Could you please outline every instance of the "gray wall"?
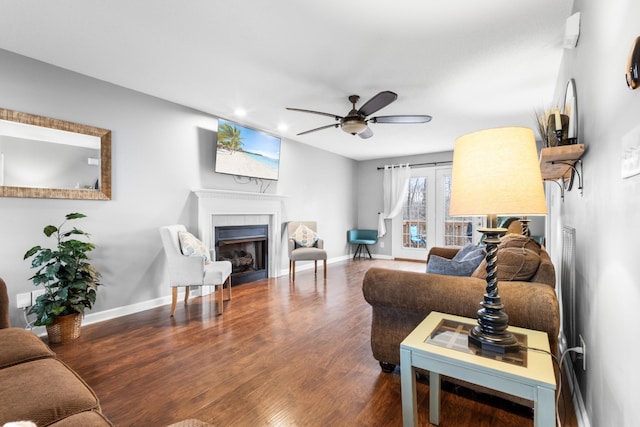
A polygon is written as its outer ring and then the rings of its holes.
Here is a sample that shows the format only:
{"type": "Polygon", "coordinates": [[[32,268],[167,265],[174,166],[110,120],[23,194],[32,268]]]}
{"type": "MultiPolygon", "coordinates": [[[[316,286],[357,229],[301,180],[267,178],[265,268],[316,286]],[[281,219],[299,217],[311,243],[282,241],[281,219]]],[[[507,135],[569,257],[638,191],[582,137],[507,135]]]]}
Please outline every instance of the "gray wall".
{"type": "Polygon", "coordinates": [[[640,223],[637,219],[640,208],[640,176],[622,180],[621,175],[622,136],[640,124],[640,90],[632,91],[627,88],[624,77],[627,56],[633,40],[640,35],[638,21],[640,2],[628,0],[601,1],[597,0],[575,0],[574,11],[581,12],[581,31],[578,48],[565,51],[557,85],[556,98],[563,97],[567,80],[572,77],[576,80],[580,141],[586,145],[584,160],[584,197],[575,190],[567,194],[564,204],[559,202],[560,220],[555,229],[564,224],[575,228],[577,235],[576,267],[578,307],[578,332],[585,338],[587,349],[587,370],[583,372],[579,361],[575,366],[591,426],[637,426],[638,385],[640,381],[640,366],[637,361],[640,348],[636,326],[640,304],[640,265],[637,248],[640,237],[640,223]]]}
{"type": "MultiPolygon", "coordinates": [[[[53,242],[44,236],[42,229],[49,224],[59,225],[67,213],[79,211],[89,217],[75,222],[78,227],[90,233],[97,248],[92,254],[93,263],[102,274],[103,285],[92,313],[111,313],[125,307],[165,298],[170,294],[165,274],[165,263],[158,231],[158,226],[180,222],[197,231],[196,201],[191,190],[209,188],[244,191],[260,191],[256,183],[240,184],[231,176],[213,173],[216,118],[210,115],[7,52],[0,50],[0,81],[1,107],[112,130],[112,177],[113,199],[108,201],[0,198],[0,226],[2,239],[0,243],[0,276],[7,282],[11,301],[11,321],[16,326],[24,326],[23,314],[15,307],[15,294],[36,289],[29,280],[33,272],[23,256],[27,249],[37,244],[50,246],[53,242]]],[[[282,140],[280,181],[272,183],[266,192],[285,195],[283,221],[296,219],[317,220],[330,259],[338,259],[349,255],[344,232],[356,225],[356,182],[357,165],[355,161],[288,140],[282,140]]],[[[280,256],[281,268],[288,268],[285,253],[280,256]]]]}

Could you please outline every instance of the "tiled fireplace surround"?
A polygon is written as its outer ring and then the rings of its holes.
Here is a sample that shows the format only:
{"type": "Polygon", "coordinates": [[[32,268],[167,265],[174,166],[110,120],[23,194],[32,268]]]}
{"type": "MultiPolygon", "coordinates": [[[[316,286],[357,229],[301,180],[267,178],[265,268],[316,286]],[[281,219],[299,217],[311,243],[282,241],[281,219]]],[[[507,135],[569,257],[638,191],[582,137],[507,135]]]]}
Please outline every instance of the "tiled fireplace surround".
{"type": "Polygon", "coordinates": [[[281,227],[284,196],[269,194],[207,189],[193,191],[198,200],[198,232],[204,244],[210,249],[214,249],[214,243],[215,227],[235,225],[245,225],[268,224],[268,277],[278,277],[280,273],[281,227]]]}

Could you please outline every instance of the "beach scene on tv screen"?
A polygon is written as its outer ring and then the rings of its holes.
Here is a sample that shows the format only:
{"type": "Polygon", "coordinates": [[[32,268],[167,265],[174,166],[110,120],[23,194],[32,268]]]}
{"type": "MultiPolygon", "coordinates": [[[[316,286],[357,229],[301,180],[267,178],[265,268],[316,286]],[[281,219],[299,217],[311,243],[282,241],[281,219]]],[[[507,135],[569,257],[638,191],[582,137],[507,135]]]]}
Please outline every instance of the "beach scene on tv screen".
{"type": "Polygon", "coordinates": [[[235,123],[220,119],[218,120],[218,129],[215,172],[274,180],[278,179],[280,148],[280,139],[259,131],[241,126],[235,123]]]}

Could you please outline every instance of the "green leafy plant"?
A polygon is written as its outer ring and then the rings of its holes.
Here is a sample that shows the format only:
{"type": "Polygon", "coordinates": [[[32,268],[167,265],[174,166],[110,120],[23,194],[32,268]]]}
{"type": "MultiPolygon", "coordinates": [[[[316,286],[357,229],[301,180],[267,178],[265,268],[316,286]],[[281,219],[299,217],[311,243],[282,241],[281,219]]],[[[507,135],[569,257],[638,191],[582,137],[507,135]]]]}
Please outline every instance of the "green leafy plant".
{"type": "Polygon", "coordinates": [[[23,255],[25,260],[33,256],[31,267],[37,270],[34,276],[30,278],[36,286],[43,285],[46,292],[38,297],[28,314],[36,314],[37,318],[34,324],[38,326],[51,325],[57,317],[77,313],[84,314],[85,308],[91,308],[96,301],[98,282],[100,275],[88,261],[87,253],[94,249],[95,245],[91,243],[77,240],[75,236],[84,236],[88,238],[89,234],[74,227],[67,231],[61,230],[67,221],[87,217],[80,213],[71,213],[66,215],[65,221],[58,227],[51,225],[46,226],[43,231],[47,237],[54,237],[58,243],[54,249],[43,248],[39,246],[34,246],[23,255]]]}

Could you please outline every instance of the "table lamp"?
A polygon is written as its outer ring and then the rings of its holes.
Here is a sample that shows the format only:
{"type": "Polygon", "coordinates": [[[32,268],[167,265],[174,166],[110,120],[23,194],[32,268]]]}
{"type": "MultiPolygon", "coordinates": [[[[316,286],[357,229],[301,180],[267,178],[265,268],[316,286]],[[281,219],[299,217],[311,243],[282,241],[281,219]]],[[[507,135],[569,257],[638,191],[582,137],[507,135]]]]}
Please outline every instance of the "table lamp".
{"type": "Polygon", "coordinates": [[[479,131],[465,135],[457,139],[454,146],[450,216],[466,216],[487,215],[487,228],[479,229],[485,235],[487,284],[486,291],[478,313],[478,323],[469,333],[469,344],[484,350],[501,353],[518,350],[519,346],[516,337],[508,331],[508,318],[498,292],[497,267],[497,247],[500,242],[500,238],[507,230],[503,228],[497,228],[497,215],[546,215],[547,211],[534,134],[532,129],[521,127],[505,127],[479,131]]]}

